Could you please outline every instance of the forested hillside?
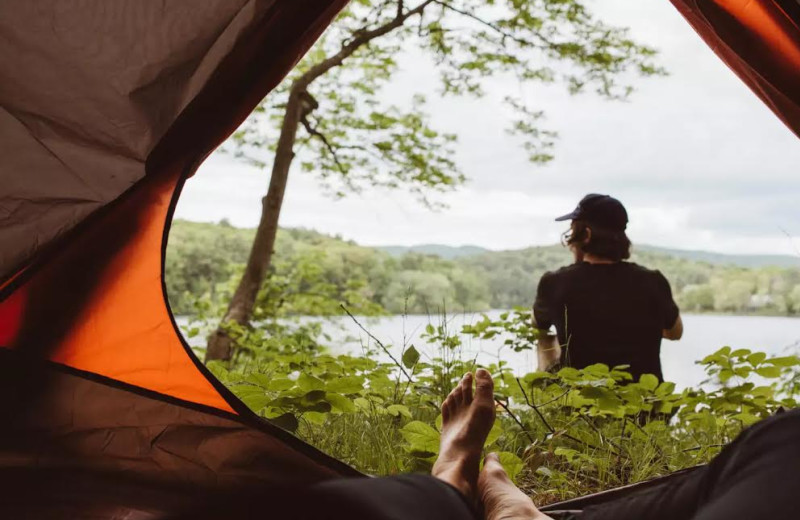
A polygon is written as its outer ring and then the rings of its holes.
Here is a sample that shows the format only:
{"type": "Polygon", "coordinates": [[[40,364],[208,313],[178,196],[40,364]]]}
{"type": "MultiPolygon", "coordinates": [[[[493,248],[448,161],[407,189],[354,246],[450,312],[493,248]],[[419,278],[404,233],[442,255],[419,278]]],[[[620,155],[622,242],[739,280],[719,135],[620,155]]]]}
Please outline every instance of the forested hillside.
{"type": "MultiPolygon", "coordinates": [[[[449,312],[473,311],[531,305],[540,275],[570,262],[569,252],[559,245],[528,248],[521,250],[482,253],[449,259],[413,252],[397,255],[312,231],[299,229],[282,229],[278,236],[270,283],[303,298],[293,298],[293,313],[335,313],[338,308],[320,308],[318,302],[345,301],[356,311],[364,313],[438,313],[445,306],[449,312]]],[[[662,271],[670,281],[677,301],[683,310],[697,312],[720,312],[800,315],[800,269],[776,267],[745,268],[690,260],[650,250],[634,251],[633,261],[662,271]]],[[[195,301],[215,302],[229,293],[231,277],[240,271],[246,260],[253,230],[235,228],[225,223],[213,224],[177,220],[172,224],[166,264],[168,294],[175,313],[193,314],[195,301]]]]}

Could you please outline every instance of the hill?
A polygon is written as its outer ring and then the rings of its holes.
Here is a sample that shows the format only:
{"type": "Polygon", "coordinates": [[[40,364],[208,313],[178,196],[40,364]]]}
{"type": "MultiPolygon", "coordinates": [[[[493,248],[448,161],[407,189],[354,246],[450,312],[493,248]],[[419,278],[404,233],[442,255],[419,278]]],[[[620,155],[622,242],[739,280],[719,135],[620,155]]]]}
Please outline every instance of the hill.
{"type": "Polygon", "coordinates": [[[482,254],[490,252],[490,250],[482,247],[470,245],[458,246],[452,246],[437,244],[424,244],[412,246],[398,246],[394,245],[384,246],[375,246],[374,248],[385,252],[395,257],[400,257],[408,253],[415,253],[438,256],[441,258],[449,260],[482,254]]]}
{"type": "MultiPolygon", "coordinates": [[[[800,256],[782,255],[742,255],[726,254],[700,250],[687,250],[668,248],[643,244],[635,244],[635,250],[656,253],[671,257],[703,262],[718,265],[725,265],[752,268],[769,267],[779,267],[796,268],[800,267],[800,256]]],[[[423,245],[405,246],[394,245],[384,246],[374,246],[374,248],[386,252],[395,257],[399,257],[409,252],[431,255],[435,255],[448,260],[473,256],[489,253],[499,253],[521,251],[517,250],[495,251],[475,245],[452,246],[440,244],[421,244],[423,245]]],[[[544,246],[548,247],[559,247],[557,246],[544,246]]]]}
{"type": "Polygon", "coordinates": [[[697,250],[685,250],[665,248],[656,246],[646,245],[636,245],[638,249],[662,254],[678,258],[683,258],[689,260],[706,262],[719,265],[730,265],[749,268],[772,267],[779,267],[796,268],[800,267],[800,256],[782,255],[738,255],[726,254],[697,250]]]}
{"type": "MultiPolygon", "coordinates": [[[[444,307],[453,312],[498,309],[531,305],[541,274],[572,262],[570,253],[560,245],[531,247],[519,250],[491,251],[473,246],[459,247],[429,245],[415,247],[371,248],[306,229],[280,229],[271,276],[272,292],[291,291],[295,294],[308,294],[307,304],[290,310],[297,314],[322,312],[314,303],[315,293],[324,293],[328,301],[345,301],[360,312],[419,313],[437,313],[444,307]]],[[[670,282],[677,302],[686,311],[703,312],[754,313],[790,315],[800,314],[800,267],[742,267],[735,264],[731,255],[715,255],[719,263],[697,260],[698,252],[680,252],[647,246],[634,248],[633,261],[663,272],[670,282]]],[[[172,225],[167,252],[166,267],[168,292],[173,309],[178,313],[192,313],[197,298],[220,302],[227,298],[247,257],[254,230],[235,228],[225,224],[199,223],[177,220],[172,225]]],[[[336,312],[336,303],[324,312],[336,312]]]]}

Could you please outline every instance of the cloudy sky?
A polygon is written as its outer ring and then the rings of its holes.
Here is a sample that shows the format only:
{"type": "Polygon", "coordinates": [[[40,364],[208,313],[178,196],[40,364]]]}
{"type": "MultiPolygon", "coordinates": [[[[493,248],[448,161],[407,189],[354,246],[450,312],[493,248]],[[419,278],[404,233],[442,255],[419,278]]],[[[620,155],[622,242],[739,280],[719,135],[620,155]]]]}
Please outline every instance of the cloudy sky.
{"type": "MultiPolygon", "coordinates": [[[[736,253],[796,254],[800,246],[800,142],[710,51],[667,0],[587,0],[607,23],[629,26],[634,37],[660,50],[659,62],[671,76],[637,80],[637,90],[628,103],[604,101],[592,95],[571,96],[558,86],[534,86],[521,93],[529,104],[546,110],[546,125],[560,133],[555,160],[543,168],[531,165],[516,141],[504,132],[509,120],[500,101],[510,87],[500,79],[489,84],[485,99],[437,99],[434,69],[415,55],[401,61],[401,72],[385,94],[388,101],[403,104],[415,91],[426,93],[435,127],[458,134],[457,161],[471,181],[459,190],[442,198],[449,208],[433,213],[402,193],[373,190],[333,201],[315,184],[314,177],[297,170],[291,175],[280,224],[284,226],[312,228],[370,245],[438,243],[454,245],[472,244],[494,249],[509,249],[557,242],[564,226],[551,220],[571,210],[586,192],[610,193],[624,201],[630,216],[629,233],[633,241],[669,247],[736,253]]],[[[252,227],[258,223],[261,199],[268,183],[268,173],[246,166],[225,155],[213,155],[186,185],[175,216],[198,221],[230,220],[235,226],[252,227]]]]}

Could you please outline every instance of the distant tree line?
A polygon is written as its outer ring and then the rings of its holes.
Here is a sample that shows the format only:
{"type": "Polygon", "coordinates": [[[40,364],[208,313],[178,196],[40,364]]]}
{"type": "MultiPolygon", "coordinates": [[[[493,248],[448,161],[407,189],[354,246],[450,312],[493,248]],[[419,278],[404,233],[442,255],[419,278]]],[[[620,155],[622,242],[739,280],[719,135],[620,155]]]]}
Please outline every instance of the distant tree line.
{"type": "MultiPolygon", "coordinates": [[[[540,276],[570,262],[570,253],[561,246],[545,246],[513,251],[491,252],[449,260],[437,256],[414,253],[393,256],[386,252],[308,230],[298,229],[281,229],[277,237],[274,261],[260,293],[260,300],[284,298],[287,303],[281,312],[288,314],[337,314],[341,310],[330,302],[344,302],[357,313],[368,314],[428,313],[478,311],[531,305],[540,276]]],[[[678,303],[685,312],[755,313],[781,315],[800,315],[800,269],[775,267],[747,268],[694,261],[648,251],[634,252],[633,261],[662,271],[669,280],[678,303]]],[[[166,280],[170,302],[176,314],[195,314],[199,305],[225,305],[246,261],[253,230],[235,228],[223,221],[219,224],[199,223],[177,220],[172,225],[166,259],[166,280]]]]}

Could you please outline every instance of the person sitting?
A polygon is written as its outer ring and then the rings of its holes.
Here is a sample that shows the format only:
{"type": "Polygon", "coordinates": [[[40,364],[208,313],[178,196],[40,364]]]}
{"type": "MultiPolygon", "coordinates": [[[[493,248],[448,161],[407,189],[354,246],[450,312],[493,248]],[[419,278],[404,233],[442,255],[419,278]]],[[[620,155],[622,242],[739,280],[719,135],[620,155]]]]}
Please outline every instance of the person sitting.
{"type": "Polygon", "coordinates": [[[626,234],[628,215],[621,202],[609,195],[589,194],[582,199],[574,211],[560,217],[556,221],[572,220],[570,230],[564,234],[564,242],[574,254],[575,263],[553,272],[547,272],[540,279],[533,308],[534,326],[539,330],[538,351],[539,371],[561,366],[581,368],[601,362],[611,367],[626,365],[635,381],[644,373],[651,373],[663,382],[660,354],[661,339],[679,340],[684,332],[678,307],[673,300],[669,283],[661,273],[629,262],[631,243],[626,234]],[[556,335],[549,334],[550,327],[555,325],[556,335]]]}

